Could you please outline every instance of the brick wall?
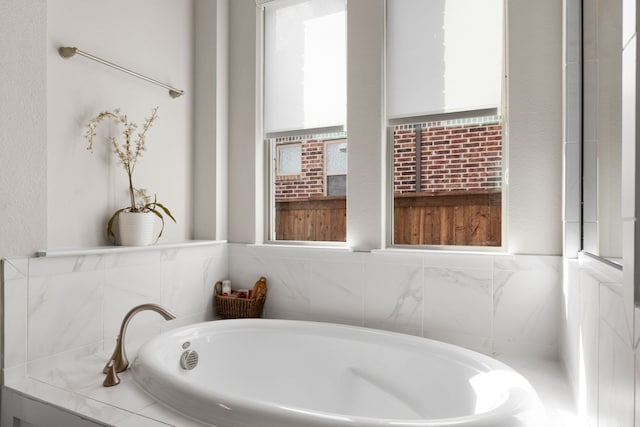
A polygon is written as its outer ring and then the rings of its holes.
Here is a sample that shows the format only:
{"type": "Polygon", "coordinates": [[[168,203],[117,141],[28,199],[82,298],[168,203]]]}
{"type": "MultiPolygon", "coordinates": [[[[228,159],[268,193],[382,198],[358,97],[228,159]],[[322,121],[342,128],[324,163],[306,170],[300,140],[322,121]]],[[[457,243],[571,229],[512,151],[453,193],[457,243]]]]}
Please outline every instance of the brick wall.
{"type": "MultiPolygon", "coordinates": [[[[462,119],[421,123],[422,150],[420,158],[421,164],[420,192],[429,192],[500,188],[502,184],[502,125],[498,117],[462,119]]],[[[291,176],[276,176],[275,189],[276,200],[306,199],[325,195],[324,159],[324,146],[327,139],[319,139],[299,137],[276,138],[275,145],[301,143],[301,174],[291,176]]],[[[394,128],[394,193],[416,192],[416,124],[399,125],[394,128]]],[[[336,141],[345,139],[332,139],[336,141]]]]}
{"type": "Polygon", "coordinates": [[[301,143],[301,172],[299,175],[281,176],[276,175],[275,192],[276,200],[304,199],[312,197],[323,196],[325,193],[325,183],[324,174],[325,166],[324,150],[325,140],[299,137],[276,138],[276,146],[286,144],[301,143]]]}
{"type": "MultiPolygon", "coordinates": [[[[421,170],[420,191],[425,192],[499,188],[502,183],[502,125],[497,119],[475,119],[470,123],[464,123],[464,120],[441,121],[421,123],[421,170]]],[[[394,130],[394,193],[416,192],[416,124],[396,126],[394,130]]]]}

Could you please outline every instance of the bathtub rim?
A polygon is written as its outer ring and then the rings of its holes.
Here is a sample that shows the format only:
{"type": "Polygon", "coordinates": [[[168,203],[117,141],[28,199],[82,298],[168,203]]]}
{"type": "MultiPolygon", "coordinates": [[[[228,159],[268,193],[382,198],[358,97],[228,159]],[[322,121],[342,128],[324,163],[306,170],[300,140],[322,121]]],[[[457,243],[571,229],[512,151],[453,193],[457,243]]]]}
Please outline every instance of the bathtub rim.
{"type": "MultiPolygon", "coordinates": [[[[315,425],[335,425],[322,423],[328,420],[341,419],[349,425],[409,427],[452,426],[475,426],[477,422],[498,427],[511,425],[508,420],[516,420],[515,415],[524,412],[541,411],[542,406],[537,393],[525,377],[505,363],[482,353],[452,344],[427,338],[397,332],[351,325],[315,321],[275,319],[227,319],[221,322],[217,320],[201,322],[172,329],[164,332],[149,340],[140,348],[132,366],[132,375],[137,384],[148,394],[170,409],[201,422],[212,423],[211,420],[200,418],[178,408],[164,394],[149,390],[140,371],[142,359],[154,344],[164,339],[168,339],[182,342],[186,337],[203,328],[227,325],[238,325],[251,329],[262,329],[267,325],[292,327],[307,331],[307,329],[325,331],[336,329],[342,332],[384,337],[413,343],[420,346],[428,345],[442,351],[464,356],[463,361],[474,361],[473,368],[480,370],[480,366],[487,371],[502,370],[514,373],[523,379],[528,387],[510,390],[507,399],[497,406],[485,412],[446,418],[414,419],[387,418],[383,419],[357,415],[342,414],[312,409],[294,407],[256,399],[248,399],[235,394],[221,394],[196,383],[190,382],[178,375],[162,375],[156,366],[152,367],[161,383],[160,388],[167,385],[170,377],[177,378],[178,382],[171,382],[172,386],[178,388],[181,393],[205,392],[212,397],[210,405],[221,405],[221,401],[234,412],[258,409],[272,415],[280,415],[284,409],[289,413],[303,413],[314,418],[321,423],[315,425]]],[[[245,424],[236,424],[230,419],[230,426],[245,424]]],[[[151,359],[158,357],[152,351],[151,359]]]]}

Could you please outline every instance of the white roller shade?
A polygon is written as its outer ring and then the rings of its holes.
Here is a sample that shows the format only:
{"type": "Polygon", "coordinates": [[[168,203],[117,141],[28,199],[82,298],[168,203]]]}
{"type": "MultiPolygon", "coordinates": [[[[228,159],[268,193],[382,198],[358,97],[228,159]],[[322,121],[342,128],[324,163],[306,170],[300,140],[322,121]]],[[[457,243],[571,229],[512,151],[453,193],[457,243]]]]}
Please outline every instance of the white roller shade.
{"type": "Polygon", "coordinates": [[[387,0],[387,114],[389,119],[500,107],[502,95],[503,43],[503,0],[387,0]]]}
{"type": "Polygon", "coordinates": [[[275,1],[265,5],[264,98],[264,124],[265,134],[270,136],[293,131],[335,127],[333,131],[343,129],[346,119],[346,41],[345,0],[308,0],[304,1],[275,1]]]}

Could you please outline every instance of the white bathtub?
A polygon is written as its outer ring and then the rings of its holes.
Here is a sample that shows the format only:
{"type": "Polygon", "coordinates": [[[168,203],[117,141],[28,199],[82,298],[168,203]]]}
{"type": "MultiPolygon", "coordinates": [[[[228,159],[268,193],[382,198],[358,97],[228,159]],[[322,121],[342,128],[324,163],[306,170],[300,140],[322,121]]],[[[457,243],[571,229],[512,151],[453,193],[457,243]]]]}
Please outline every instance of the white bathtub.
{"type": "Polygon", "coordinates": [[[524,378],[504,364],[486,356],[448,344],[407,335],[333,324],[280,320],[247,319],[206,322],[169,331],[147,342],[139,351],[132,368],[135,380],[155,398],[176,410],[205,423],[222,427],[396,426],[539,427],[544,425],[541,406],[536,393],[524,378]],[[189,348],[199,353],[199,364],[192,370],[182,369],[179,362],[185,342],[190,342],[189,348]]]}

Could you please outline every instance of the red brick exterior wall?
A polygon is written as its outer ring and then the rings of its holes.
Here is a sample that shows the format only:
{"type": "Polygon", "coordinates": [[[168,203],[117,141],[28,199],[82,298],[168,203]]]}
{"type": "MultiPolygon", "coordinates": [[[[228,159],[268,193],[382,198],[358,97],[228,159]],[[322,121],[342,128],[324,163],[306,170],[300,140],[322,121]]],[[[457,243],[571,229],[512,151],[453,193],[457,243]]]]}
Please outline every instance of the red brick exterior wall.
{"type": "MultiPolygon", "coordinates": [[[[457,124],[453,122],[432,122],[422,123],[421,141],[422,150],[420,158],[421,162],[421,192],[439,192],[443,191],[500,188],[502,184],[502,124],[496,121],[468,124],[457,124]]],[[[416,125],[396,125],[394,132],[394,193],[415,192],[416,154],[416,125]]]]}
{"type": "MultiPolygon", "coordinates": [[[[429,192],[500,188],[502,184],[502,124],[496,119],[482,121],[476,118],[474,123],[460,124],[459,120],[430,122],[422,123],[421,181],[421,192],[429,192]]],[[[324,154],[324,147],[326,140],[296,137],[276,138],[276,145],[301,143],[301,175],[285,176],[276,175],[275,190],[276,200],[306,199],[325,195],[324,154]]],[[[416,144],[415,125],[399,125],[394,128],[394,193],[416,192],[415,179],[416,144]]]]}
{"type": "Polygon", "coordinates": [[[276,138],[276,146],[281,145],[295,143],[301,143],[301,175],[281,176],[276,175],[275,192],[276,200],[306,199],[312,197],[325,196],[325,181],[324,177],[325,165],[324,150],[325,140],[286,137],[286,138],[276,138]]]}

